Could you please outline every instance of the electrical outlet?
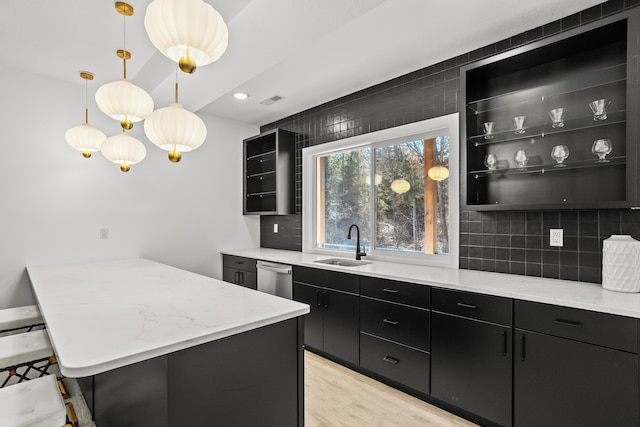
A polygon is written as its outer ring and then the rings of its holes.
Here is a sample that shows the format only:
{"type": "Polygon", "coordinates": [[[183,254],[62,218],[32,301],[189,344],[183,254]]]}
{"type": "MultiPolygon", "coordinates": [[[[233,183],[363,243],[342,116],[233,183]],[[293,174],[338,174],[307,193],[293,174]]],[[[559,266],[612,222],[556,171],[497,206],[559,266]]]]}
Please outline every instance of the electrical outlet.
{"type": "Polygon", "coordinates": [[[279,228],[277,223],[275,223],[273,227],[273,233],[278,233],[278,228],[279,228]]]}
{"type": "Polygon", "coordinates": [[[99,229],[99,233],[100,239],[104,240],[109,238],[109,229],[105,227],[103,227],[99,229]]]}
{"type": "Polygon", "coordinates": [[[563,246],[563,229],[551,229],[550,232],[550,246],[561,247],[563,246]]]}

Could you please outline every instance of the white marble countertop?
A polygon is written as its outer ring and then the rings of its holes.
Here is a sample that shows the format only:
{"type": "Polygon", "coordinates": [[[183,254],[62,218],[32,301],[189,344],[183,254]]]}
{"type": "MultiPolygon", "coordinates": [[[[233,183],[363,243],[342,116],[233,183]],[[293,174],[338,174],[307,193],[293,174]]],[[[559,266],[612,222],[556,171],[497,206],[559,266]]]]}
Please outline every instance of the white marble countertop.
{"type": "Polygon", "coordinates": [[[303,315],[309,312],[308,305],[285,299],[144,259],[130,259],[115,261],[43,266],[28,266],[27,271],[62,372],[68,377],[85,377],[127,365],[303,315]]]}
{"type": "Polygon", "coordinates": [[[328,256],[302,252],[261,248],[239,250],[224,250],[224,254],[240,256],[268,261],[339,271],[367,276],[377,277],[447,288],[570,307],[640,318],[640,293],[623,293],[606,290],[597,284],[488,272],[431,267],[379,261],[363,258],[373,263],[355,267],[344,267],[315,263],[319,259],[334,258],[328,256]]]}

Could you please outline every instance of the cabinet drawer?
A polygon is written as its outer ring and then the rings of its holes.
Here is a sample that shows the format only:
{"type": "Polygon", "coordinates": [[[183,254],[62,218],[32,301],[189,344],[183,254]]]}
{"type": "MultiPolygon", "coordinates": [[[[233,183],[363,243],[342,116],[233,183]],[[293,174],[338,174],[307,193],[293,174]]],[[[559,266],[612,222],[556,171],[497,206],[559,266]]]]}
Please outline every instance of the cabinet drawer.
{"type": "Polygon", "coordinates": [[[256,273],[256,261],[255,259],[236,256],[230,255],[223,255],[223,266],[235,269],[240,270],[256,273]]]}
{"type": "Polygon", "coordinates": [[[359,294],[359,276],[355,275],[327,270],[306,267],[294,266],[293,271],[293,280],[297,282],[328,288],[355,294],[359,294]]]}
{"type": "Polygon", "coordinates": [[[465,317],[499,324],[508,325],[512,325],[512,300],[507,298],[493,296],[445,289],[432,288],[432,310],[465,317]]]}
{"type": "Polygon", "coordinates": [[[638,353],[638,320],[633,318],[566,307],[523,301],[515,301],[515,327],[598,345],[635,353],[638,353]]]}
{"type": "Polygon", "coordinates": [[[430,312],[426,310],[360,297],[360,308],[361,312],[360,321],[360,327],[361,331],[384,338],[419,349],[429,351],[430,312]]]}
{"type": "Polygon", "coordinates": [[[367,296],[393,302],[425,308],[430,308],[430,286],[409,283],[370,277],[361,277],[361,294],[367,296]]]}
{"type": "Polygon", "coordinates": [[[361,348],[360,357],[360,366],[363,368],[402,384],[425,393],[429,393],[429,354],[418,350],[413,349],[362,333],[360,335],[360,344],[361,348]]]}

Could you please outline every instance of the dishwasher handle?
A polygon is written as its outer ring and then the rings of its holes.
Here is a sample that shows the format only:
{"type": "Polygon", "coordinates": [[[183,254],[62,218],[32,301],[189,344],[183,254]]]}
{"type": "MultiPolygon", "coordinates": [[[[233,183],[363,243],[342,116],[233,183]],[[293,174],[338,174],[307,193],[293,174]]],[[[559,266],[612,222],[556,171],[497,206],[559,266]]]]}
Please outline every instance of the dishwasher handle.
{"type": "Polygon", "coordinates": [[[285,274],[292,275],[292,266],[283,264],[273,263],[261,261],[257,261],[256,268],[273,272],[281,274],[285,274]]]}

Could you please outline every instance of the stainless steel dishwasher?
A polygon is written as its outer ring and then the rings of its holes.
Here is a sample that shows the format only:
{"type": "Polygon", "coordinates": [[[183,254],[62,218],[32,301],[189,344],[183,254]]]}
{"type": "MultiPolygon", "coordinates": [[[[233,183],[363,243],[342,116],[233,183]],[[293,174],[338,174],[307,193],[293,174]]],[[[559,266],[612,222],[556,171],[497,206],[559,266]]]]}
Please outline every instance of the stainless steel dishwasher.
{"type": "Polygon", "coordinates": [[[256,264],[257,272],[257,290],[279,296],[285,298],[292,299],[292,266],[284,264],[262,261],[258,260],[256,264]]]}

